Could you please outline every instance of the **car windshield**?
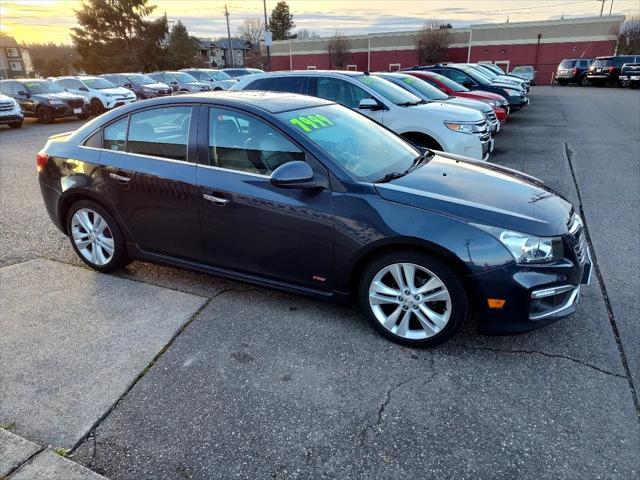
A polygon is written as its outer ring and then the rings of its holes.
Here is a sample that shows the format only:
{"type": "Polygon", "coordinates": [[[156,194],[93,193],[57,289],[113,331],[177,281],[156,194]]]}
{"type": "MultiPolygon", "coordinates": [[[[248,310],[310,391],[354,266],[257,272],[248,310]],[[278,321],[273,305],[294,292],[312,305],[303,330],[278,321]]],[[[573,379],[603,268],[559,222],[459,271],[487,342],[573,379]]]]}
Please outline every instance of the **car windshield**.
{"type": "Polygon", "coordinates": [[[226,73],[227,72],[212,70],[207,70],[206,73],[212,78],[216,81],[224,80],[228,80],[232,78],[226,73]]]}
{"type": "Polygon", "coordinates": [[[613,59],[611,58],[607,58],[605,59],[597,59],[593,62],[591,66],[598,67],[609,66],[613,64],[613,59]]]}
{"type": "Polygon", "coordinates": [[[192,76],[191,75],[184,72],[173,72],[169,75],[171,75],[177,79],[179,83],[189,83],[198,82],[197,79],[192,76]]]}
{"type": "Polygon", "coordinates": [[[462,85],[442,75],[434,73],[433,78],[446,87],[455,92],[469,92],[470,90],[462,85]]]}
{"type": "Polygon", "coordinates": [[[476,66],[472,66],[479,74],[483,75],[489,79],[492,80],[494,79],[499,75],[497,74],[491,70],[481,65],[474,65],[476,66]]]}
{"type": "Polygon", "coordinates": [[[431,100],[446,100],[450,97],[435,87],[434,87],[425,81],[419,78],[408,75],[403,75],[399,77],[401,82],[410,86],[419,92],[425,97],[431,100]]]}
{"type": "Polygon", "coordinates": [[[575,60],[568,60],[564,59],[559,65],[559,68],[572,68],[575,66],[576,62],[575,60]]]}
{"type": "Polygon", "coordinates": [[[388,81],[382,78],[368,75],[360,75],[352,77],[359,82],[367,86],[387,99],[397,105],[416,105],[423,102],[419,97],[388,81]]]}
{"type": "Polygon", "coordinates": [[[491,79],[481,73],[475,69],[470,67],[463,67],[462,69],[467,75],[480,84],[484,85],[488,85],[492,83],[491,79]]]}
{"type": "Polygon", "coordinates": [[[100,78],[86,78],[81,80],[90,88],[93,89],[99,89],[97,90],[115,88],[117,87],[114,84],[107,80],[100,78]]]}
{"type": "Polygon", "coordinates": [[[341,167],[359,181],[370,182],[382,179],[385,175],[395,172],[404,172],[411,167],[415,159],[422,153],[398,136],[364,116],[345,107],[336,104],[284,112],[277,115],[280,119],[301,132],[328,155],[341,167]]]}
{"type": "Polygon", "coordinates": [[[26,87],[30,93],[34,94],[57,93],[61,93],[65,90],[59,85],[49,81],[28,81],[21,83],[26,87]]]}
{"type": "Polygon", "coordinates": [[[157,83],[157,82],[148,76],[147,75],[137,74],[130,74],[132,75],[127,75],[128,79],[132,82],[141,85],[145,85],[157,83]]]}

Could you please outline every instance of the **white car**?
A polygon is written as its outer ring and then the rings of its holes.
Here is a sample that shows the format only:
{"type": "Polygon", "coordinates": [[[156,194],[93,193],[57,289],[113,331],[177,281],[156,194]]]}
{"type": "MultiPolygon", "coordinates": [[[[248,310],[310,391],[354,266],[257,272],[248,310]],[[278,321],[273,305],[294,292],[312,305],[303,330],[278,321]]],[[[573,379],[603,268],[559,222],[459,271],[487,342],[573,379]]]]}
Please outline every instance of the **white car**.
{"type": "Polygon", "coordinates": [[[201,68],[197,69],[191,68],[189,69],[183,69],[180,71],[187,73],[195,78],[199,81],[210,85],[211,89],[215,91],[226,90],[238,82],[229,76],[228,74],[220,70],[201,68]]]}
{"type": "Polygon", "coordinates": [[[82,96],[89,100],[91,106],[91,110],[94,115],[99,115],[105,111],[136,101],[136,97],[133,92],[125,88],[117,86],[106,79],[94,76],[69,76],[65,77],[58,77],[53,81],[68,92],[82,96]]]}
{"type": "Polygon", "coordinates": [[[437,102],[427,103],[409,92],[382,78],[359,72],[335,71],[294,71],[257,74],[242,78],[230,90],[261,90],[300,93],[327,99],[351,108],[386,126],[415,145],[468,157],[478,160],[487,160],[493,148],[493,144],[486,120],[481,112],[464,107],[437,102]]]}
{"type": "Polygon", "coordinates": [[[22,127],[24,117],[20,105],[12,98],[6,95],[0,93],[0,124],[6,124],[11,128],[18,128],[22,127]]]}

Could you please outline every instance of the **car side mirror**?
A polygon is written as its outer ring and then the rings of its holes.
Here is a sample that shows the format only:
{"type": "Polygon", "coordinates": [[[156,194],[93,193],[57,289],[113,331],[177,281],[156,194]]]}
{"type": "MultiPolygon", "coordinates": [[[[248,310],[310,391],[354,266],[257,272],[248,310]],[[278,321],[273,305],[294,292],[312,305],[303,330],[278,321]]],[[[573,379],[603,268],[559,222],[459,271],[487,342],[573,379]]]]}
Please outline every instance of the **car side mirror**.
{"type": "Polygon", "coordinates": [[[365,110],[379,110],[382,108],[380,104],[374,99],[370,98],[365,98],[360,101],[360,102],[358,106],[358,109],[365,110]]]}
{"type": "Polygon", "coordinates": [[[17,92],[17,96],[18,95],[22,97],[29,98],[30,96],[30,94],[29,93],[22,90],[21,90],[17,92]]]}
{"type": "Polygon", "coordinates": [[[275,169],[272,173],[269,181],[275,186],[283,188],[313,188],[317,186],[314,177],[314,173],[309,164],[303,161],[293,161],[284,164],[275,169]]]}
{"type": "Polygon", "coordinates": [[[471,88],[476,85],[475,84],[469,80],[465,80],[462,85],[467,88],[471,88]]]}
{"type": "Polygon", "coordinates": [[[178,85],[178,82],[176,81],[171,81],[171,83],[170,81],[171,85],[178,85]]]}
{"type": "Polygon", "coordinates": [[[87,92],[89,91],[87,87],[80,87],[79,90],[82,91],[87,92]]]}
{"type": "Polygon", "coordinates": [[[132,88],[132,84],[130,83],[126,83],[122,85],[127,88],[132,88]]]}

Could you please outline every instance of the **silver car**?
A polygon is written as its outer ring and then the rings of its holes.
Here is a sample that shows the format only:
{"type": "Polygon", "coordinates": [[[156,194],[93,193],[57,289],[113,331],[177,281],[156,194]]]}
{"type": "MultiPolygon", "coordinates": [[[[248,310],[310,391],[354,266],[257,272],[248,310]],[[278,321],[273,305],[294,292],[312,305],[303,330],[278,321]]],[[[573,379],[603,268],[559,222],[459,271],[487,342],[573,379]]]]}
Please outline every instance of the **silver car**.
{"type": "Polygon", "coordinates": [[[157,81],[170,85],[174,93],[195,93],[205,91],[210,91],[211,87],[207,84],[199,81],[195,78],[187,73],[179,71],[161,71],[148,74],[148,76],[157,81]]]}
{"type": "Polygon", "coordinates": [[[233,79],[226,73],[220,70],[210,69],[200,69],[192,68],[190,69],[183,69],[182,71],[192,76],[201,82],[209,84],[212,90],[227,90],[238,81],[233,79]]]}

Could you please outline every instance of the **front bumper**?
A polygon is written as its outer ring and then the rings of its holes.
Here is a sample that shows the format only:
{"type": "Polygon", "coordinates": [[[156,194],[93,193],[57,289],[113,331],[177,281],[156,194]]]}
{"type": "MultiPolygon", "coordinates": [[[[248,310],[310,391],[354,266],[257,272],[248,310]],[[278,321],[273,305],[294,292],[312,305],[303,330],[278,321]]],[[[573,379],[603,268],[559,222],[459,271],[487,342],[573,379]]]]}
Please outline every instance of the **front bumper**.
{"type": "Polygon", "coordinates": [[[90,115],[90,105],[86,103],[80,107],[72,107],[66,104],[64,105],[51,105],[49,106],[53,112],[55,118],[60,118],[76,116],[81,115],[90,115]]]}
{"type": "Polygon", "coordinates": [[[530,101],[528,97],[524,96],[518,97],[513,96],[508,98],[509,104],[510,112],[514,112],[519,110],[528,106],[530,101]]]}
{"type": "Polygon", "coordinates": [[[6,124],[16,122],[22,122],[25,118],[18,107],[17,111],[2,112],[0,115],[0,124],[6,124]]]}
{"type": "Polygon", "coordinates": [[[552,323],[574,313],[580,298],[580,290],[582,285],[590,283],[593,269],[590,255],[587,249],[587,259],[584,265],[565,259],[551,265],[518,265],[514,264],[485,273],[470,277],[474,286],[479,318],[479,329],[484,333],[501,334],[526,332],[552,323]],[[505,299],[504,307],[498,309],[489,307],[487,299],[505,299]]]}
{"type": "Polygon", "coordinates": [[[136,100],[135,95],[134,97],[120,98],[117,97],[113,98],[109,98],[107,102],[106,109],[111,109],[128,104],[135,102],[136,100]]]}

